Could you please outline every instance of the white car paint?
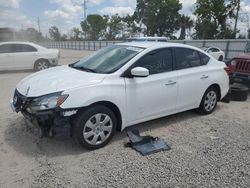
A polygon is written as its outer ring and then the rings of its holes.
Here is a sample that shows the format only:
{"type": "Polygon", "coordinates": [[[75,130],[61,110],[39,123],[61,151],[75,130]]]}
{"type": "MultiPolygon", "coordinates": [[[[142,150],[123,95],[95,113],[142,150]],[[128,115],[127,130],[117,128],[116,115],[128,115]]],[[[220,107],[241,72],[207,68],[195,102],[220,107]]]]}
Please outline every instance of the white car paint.
{"type": "Polygon", "coordinates": [[[30,69],[34,69],[34,66],[37,61],[42,59],[47,61],[51,65],[49,66],[54,66],[58,65],[59,51],[60,50],[54,49],[48,49],[33,43],[29,42],[4,42],[0,43],[0,70],[11,70],[30,69]],[[28,50],[24,52],[17,51],[15,47],[17,45],[18,45],[22,47],[23,45],[30,46],[35,51],[30,51],[28,50]],[[7,45],[12,47],[7,51],[1,51],[2,46],[3,47],[7,45]]]}
{"type": "Polygon", "coordinates": [[[216,47],[203,47],[204,51],[206,52],[215,58],[215,59],[220,60],[220,57],[222,57],[222,61],[221,59],[222,62],[225,58],[225,53],[220,49],[216,47]]]}
{"type": "Polygon", "coordinates": [[[206,54],[210,59],[207,65],[197,67],[150,75],[147,77],[140,77],[128,78],[122,76],[126,70],[142,57],[153,50],[164,48],[173,48],[178,47],[195,50],[205,54],[203,51],[197,48],[181,44],[168,43],[132,42],[117,44],[130,46],[146,48],[138,54],[122,67],[113,73],[107,74],[99,74],[77,70],[67,66],[56,67],[33,74],[21,81],[16,87],[19,92],[27,97],[35,97],[60,91],[70,96],[62,103],[60,107],[65,110],[74,108],[86,107],[94,103],[102,101],[108,101],[117,106],[120,111],[122,119],[122,129],[134,124],[195,108],[199,107],[203,95],[208,87],[214,84],[219,84],[221,97],[222,98],[226,95],[229,89],[229,81],[228,76],[224,70],[225,64],[218,61],[208,54],[206,54]]]}

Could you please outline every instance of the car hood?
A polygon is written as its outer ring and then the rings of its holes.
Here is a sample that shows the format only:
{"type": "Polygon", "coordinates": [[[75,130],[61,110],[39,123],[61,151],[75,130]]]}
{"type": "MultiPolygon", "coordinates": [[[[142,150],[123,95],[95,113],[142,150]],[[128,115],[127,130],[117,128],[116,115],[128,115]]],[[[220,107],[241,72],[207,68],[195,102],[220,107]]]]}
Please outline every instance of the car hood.
{"type": "Polygon", "coordinates": [[[250,53],[244,53],[242,54],[237,55],[235,58],[232,59],[248,59],[249,61],[250,57],[250,53]]]}
{"type": "Polygon", "coordinates": [[[105,74],[100,74],[87,72],[71,68],[68,66],[57,66],[59,67],[51,68],[29,75],[18,83],[16,88],[18,92],[25,96],[30,97],[35,97],[57,92],[63,91],[77,87],[81,87],[98,84],[99,83],[105,78],[105,74]]]}

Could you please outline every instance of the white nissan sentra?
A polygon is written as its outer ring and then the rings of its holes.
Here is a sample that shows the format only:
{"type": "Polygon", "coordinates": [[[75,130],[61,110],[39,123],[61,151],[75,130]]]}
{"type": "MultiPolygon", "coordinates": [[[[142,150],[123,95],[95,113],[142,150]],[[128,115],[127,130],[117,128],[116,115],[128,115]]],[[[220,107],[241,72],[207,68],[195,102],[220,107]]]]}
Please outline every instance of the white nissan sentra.
{"type": "Polygon", "coordinates": [[[120,131],[129,126],[150,120],[192,109],[196,109],[202,114],[209,114],[213,112],[217,104],[227,93],[229,89],[229,80],[226,65],[222,62],[218,61],[205,52],[197,48],[185,45],[171,43],[131,42],[109,46],[98,51],[92,55],[69,65],[52,68],[35,73],[25,78],[18,83],[11,99],[11,107],[16,112],[20,112],[27,118],[40,127],[41,132],[47,135],[52,136],[56,127],[70,126],[71,134],[74,139],[81,145],[89,149],[96,149],[104,146],[110,141],[116,131],[120,131]]]}
{"type": "Polygon", "coordinates": [[[60,56],[59,50],[55,49],[48,49],[33,43],[29,42],[0,42],[0,71],[13,70],[20,70],[33,69],[37,71],[43,70],[53,66],[57,66],[58,64],[59,54],[60,56]]]}

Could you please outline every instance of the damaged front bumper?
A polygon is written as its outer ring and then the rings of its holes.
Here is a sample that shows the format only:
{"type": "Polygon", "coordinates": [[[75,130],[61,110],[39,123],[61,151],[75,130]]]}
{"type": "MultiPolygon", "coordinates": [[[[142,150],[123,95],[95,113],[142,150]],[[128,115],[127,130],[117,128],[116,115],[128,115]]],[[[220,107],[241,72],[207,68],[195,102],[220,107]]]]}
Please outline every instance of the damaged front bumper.
{"type": "Polygon", "coordinates": [[[42,130],[40,132],[41,133],[43,134],[39,136],[49,135],[50,137],[54,135],[55,130],[58,130],[57,131],[61,128],[70,127],[72,116],[76,114],[78,110],[79,109],[63,109],[59,107],[54,108],[54,109],[34,111],[30,110],[30,106],[31,102],[36,98],[29,98],[22,95],[16,90],[15,90],[14,94],[11,100],[10,104],[12,111],[17,112],[15,113],[21,112],[26,119],[30,122],[36,127],[38,127],[42,130]]]}

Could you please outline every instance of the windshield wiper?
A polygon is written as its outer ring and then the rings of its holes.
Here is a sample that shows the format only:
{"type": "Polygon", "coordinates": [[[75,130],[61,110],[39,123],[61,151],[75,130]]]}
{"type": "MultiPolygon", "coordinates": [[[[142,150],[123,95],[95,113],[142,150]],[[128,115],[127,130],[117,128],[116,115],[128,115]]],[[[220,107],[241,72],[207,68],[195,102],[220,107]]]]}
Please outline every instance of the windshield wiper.
{"type": "Polygon", "coordinates": [[[75,66],[71,65],[70,67],[80,70],[82,70],[88,72],[96,73],[96,71],[92,69],[80,66],[75,66]]]}

